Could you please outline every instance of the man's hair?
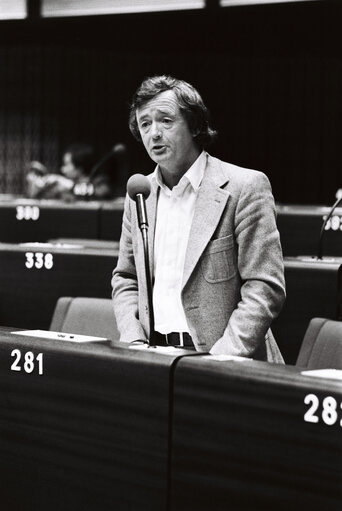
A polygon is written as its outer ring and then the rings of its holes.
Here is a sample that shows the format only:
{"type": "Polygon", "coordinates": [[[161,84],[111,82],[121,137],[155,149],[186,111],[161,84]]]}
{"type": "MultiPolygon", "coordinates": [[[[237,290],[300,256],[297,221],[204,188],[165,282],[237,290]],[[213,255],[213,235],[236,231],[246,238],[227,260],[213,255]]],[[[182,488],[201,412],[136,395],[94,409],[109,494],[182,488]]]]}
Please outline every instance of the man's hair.
{"type": "Polygon", "coordinates": [[[146,103],[160,93],[170,90],[174,92],[177,98],[179,107],[185,119],[192,134],[195,134],[194,139],[200,148],[205,148],[216,138],[217,132],[210,127],[209,122],[209,112],[197,90],[190,84],[184,81],[166,75],[147,77],[142,83],[133,96],[130,108],[129,121],[129,128],[135,138],[141,142],[141,138],[136,117],[136,111],[146,103]]]}
{"type": "Polygon", "coordinates": [[[71,153],[71,159],[75,167],[82,169],[85,175],[89,174],[95,163],[95,153],[94,148],[90,145],[86,143],[73,143],[68,146],[63,153],[71,153]]]}

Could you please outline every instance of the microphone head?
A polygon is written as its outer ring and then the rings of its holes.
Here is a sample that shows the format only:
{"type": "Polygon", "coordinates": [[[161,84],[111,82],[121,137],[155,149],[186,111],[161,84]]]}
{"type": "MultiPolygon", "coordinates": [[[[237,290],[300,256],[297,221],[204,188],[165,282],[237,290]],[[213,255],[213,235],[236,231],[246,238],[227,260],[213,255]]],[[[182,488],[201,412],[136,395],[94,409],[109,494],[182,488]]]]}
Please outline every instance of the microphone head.
{"type": "Polygon", "coordinates": [[[127,149],[125,145],[121,143],[116,143],[112,148],[111,152],[115,154],[115,155],[119,155],[127,152],[127,149]]]}
{"type": "Polygon", "coordinates": [[[139,174],[135,174],[130,177],[127,183],[127,192],[129,196],[132,200],[135,200],[137,194],[142,194],[146,200],[150,194],[151,190],[151,186],[149,181],[145,175],[139,174]]]}

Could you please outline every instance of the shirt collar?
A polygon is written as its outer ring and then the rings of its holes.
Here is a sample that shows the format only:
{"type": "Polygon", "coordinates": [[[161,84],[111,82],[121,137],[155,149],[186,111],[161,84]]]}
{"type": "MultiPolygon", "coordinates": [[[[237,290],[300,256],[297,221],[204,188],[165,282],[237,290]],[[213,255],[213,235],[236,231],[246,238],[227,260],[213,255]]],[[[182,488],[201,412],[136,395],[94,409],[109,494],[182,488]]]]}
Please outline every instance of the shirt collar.
{"type": "MultiPolygon", "coordinates": [[[[179,182],[176,186],[184,186],[184,181],[191,184],[192,188],[196,193],[199,188],[204,175],[205,168],[207,163],[207,153],[204,151],[202,151],[196,160],[182,177],[179,182]]],[[[159,186],[165,190],[169,190],[163,182],[161,172],[158,164],[152,175],[152,181],[153,185],[157,188],[159,186]]]]}

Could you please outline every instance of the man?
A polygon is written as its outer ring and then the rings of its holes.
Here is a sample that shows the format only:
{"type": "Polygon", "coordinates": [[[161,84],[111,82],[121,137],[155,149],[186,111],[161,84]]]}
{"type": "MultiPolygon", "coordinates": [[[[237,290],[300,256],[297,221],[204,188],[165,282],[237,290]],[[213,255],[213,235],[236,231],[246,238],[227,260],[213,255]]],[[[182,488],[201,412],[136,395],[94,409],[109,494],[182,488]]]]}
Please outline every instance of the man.
{"type": "MultiPolygon", "coordinates": [[[[283,263],[278,231],[276,227],[274,202],[267,176],[259,172],[241,168],[221,161],[207,154],[203,149],[216,134],[209,126],[207,110],[198,92],[188,83],[166,76],[158,76],[145,80],[134,95],[130,115],[130,128],[134,136],[143,143],[150,157],[158,166],[149,177],[152,192],[146,202],[149,225],[149,242],[151,269],[153,277],[153,299],[155,327],[159,341],[175,345],[193,345],[196,350],[219,354],[226,354],[276,362],[284,362],[269,328],[272,321],[280,311],[285,297],[283,263]]],[[[118,263],[112,278],[114,307],[122,342],[148,339],[149,328],[143,247],[134,201],[126,197],[118,263]]]]}

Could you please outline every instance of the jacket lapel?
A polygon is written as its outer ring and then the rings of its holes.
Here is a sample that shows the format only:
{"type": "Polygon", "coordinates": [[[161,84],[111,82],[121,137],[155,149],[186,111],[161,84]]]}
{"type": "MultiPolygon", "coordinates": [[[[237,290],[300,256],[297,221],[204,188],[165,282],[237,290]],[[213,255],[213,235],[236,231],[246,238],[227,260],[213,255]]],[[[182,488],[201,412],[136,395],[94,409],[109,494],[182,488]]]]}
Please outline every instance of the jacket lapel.
{"type": "Polygon", "coordinates": [[[209,156],[207,165],[195,205],[194,215],[188,242],[185,260],[183,276],[182,288],[184,288],[199,259],[214,233],[216,229],[221,217],[229,196],[229,192],[220,188],[229,181],[224,174],[218,161],[214,160],[209,156]]]}

